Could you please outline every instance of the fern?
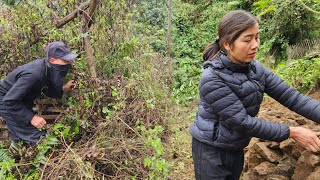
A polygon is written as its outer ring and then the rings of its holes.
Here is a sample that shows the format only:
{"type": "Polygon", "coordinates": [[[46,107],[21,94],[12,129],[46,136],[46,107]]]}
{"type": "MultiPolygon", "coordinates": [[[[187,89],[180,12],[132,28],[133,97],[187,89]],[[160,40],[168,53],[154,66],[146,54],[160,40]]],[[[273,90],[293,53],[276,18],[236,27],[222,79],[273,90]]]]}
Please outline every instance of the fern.
{"type": "Polygon", "coordinates": [[[9,155],[9,152],[5,149],[0,149],[0,162],[9,161],[14,159],[9,155]]]}
{"type": "Polygon", "coordinates": [[[12,180],[16,179],[15,178],[12,173],[10,168],[14,166],[15,162],[13,158],[9,155],[9,152],[5,149],[0,148],[0,179],[12,180]]]}

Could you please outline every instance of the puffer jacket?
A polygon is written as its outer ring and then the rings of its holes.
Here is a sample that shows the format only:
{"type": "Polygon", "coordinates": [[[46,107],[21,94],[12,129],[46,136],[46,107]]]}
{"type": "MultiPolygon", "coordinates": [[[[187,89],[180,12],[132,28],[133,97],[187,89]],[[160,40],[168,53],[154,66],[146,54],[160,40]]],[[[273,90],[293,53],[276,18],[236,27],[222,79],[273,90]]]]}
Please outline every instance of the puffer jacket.
{"type": "Polygon", "coordinates": [[[202,142],[223,149],[233,151],[240,151],[249,144],[251,137],[256,137],[268,140],[277,141],[282,141],[288,138],[290,133],[288,126],[284,124],[271,122],[254,117],[258,114],[263,97],[265,92],[283,105],[303,116],[316,122],[320,123],[320,106],[319,102],[301,94],[295,89],[289,86],[283,80],[261,64],[255,60],[247,64],[236,64],[231,62],[226,55],[220,55],[216,60],[204,62],[204,70],[199,84],[200,96],[200,100],[196,117],[190,128],[190,132],[193,137],[202,142]]]}

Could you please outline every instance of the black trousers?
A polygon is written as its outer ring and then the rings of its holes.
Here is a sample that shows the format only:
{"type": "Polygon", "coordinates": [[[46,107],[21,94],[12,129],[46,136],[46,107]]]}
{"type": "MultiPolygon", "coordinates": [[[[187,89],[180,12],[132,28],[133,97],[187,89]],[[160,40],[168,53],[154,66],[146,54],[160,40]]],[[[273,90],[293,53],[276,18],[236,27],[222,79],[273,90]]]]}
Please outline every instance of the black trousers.
{"type": "Polygon", "coordinates": [[[40,139],[41,137],[46,135],[46,130],[40,130],[35,127],[30,123],[29,123],[26,125],[18,125],[18,123],[11,123],[9,122],[13,120],[12,119],[8,113],[3,109],[0,108],[0,115],[6,122],[9,138],[15,143],[19,143],[17,142],[22,141],[27,144],[33,144],[37,143],[40,139]]]}
{"type": "Polygon", "coordinates": [[[9,138],[15,143],[17,143],[21,141],[26,144],[32,144],[30,145],[37,143],[40,139],[41,137],[46,135],[46,130],[39,130],[35,127],[29,123],[28,125],[24,126],[15,126],[11,124],[7,123],[6,122],[9,138]]]}
{"type": "Polygon", "coordinates": [[[196,180],[239,180],[243,168],[244,162],[244,155],[243,151],[228,151],[211,146],[201,142],[194,138],[192,140],[192,153],[193,157],[195,174],[196,180]]]}

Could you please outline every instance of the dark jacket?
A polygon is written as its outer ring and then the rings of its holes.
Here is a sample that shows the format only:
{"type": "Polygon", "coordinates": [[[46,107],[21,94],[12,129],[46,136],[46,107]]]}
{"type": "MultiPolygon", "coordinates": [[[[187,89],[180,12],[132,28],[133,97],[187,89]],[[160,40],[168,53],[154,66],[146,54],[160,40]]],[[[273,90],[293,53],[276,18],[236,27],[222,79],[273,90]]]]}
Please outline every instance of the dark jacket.
{"type": "Polygon", "coordinates": [[[38,59],[40,60],[35,60],[24,65],[20,66],[7,75],[7,77],[0,82],[0,114],[6,119],[7,123],[19,126],[24,126],[29,123],[32,119],[34,115],[32,108],[34,104],[34,100],[41,95],[41,92],[47,93],[43,90],[48,86],[49,80],[49,76],[45,59],[38,59]]]}
{"type": "Polygon", "coordinates": [[[234,64],[224,55],[222,55],[215,60],[204,62],[204,70],[199,84],[200,96],[198,111],[193,124],[191,125],[190,132],[193,137],[204,143],[224,149],[237,151],[241,150],[249,144],[251,137],[256,137],[268,140],[279,141],[283,141],[289,137],[289,127],[283,124],[266,121],[255,117],[258,113],[263,99],[263,94],[266,93],[271,97],[290,109],[316,122],[320,123],[320,106],[319,102],[301,94],[295,89],[287,85],[283,80],[261,64],[255,60],[248,64],[234,64]]]}

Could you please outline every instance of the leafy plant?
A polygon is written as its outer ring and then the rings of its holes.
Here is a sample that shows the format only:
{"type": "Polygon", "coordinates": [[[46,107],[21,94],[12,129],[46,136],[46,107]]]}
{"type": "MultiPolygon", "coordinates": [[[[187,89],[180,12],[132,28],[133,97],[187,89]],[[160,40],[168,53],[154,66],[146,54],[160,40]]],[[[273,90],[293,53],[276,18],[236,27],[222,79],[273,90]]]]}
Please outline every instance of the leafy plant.
{"type": "Polygon", "coordinates": [[[279,65],[276,69],[276,73],[282,77],[288,83],[294,87],[301,92],[306,93],[317,88],[319,79],[320,71],[318,67],[319,67],[320,63],[320,58],[313,58],[309,59],[305,58],[306,59],[299,59],[290,61],[288,64],[283,63],[279,65]]]}
{"type": "MultiPolygon", "coordinates": [[[[319,33],[319,23],[315,23],[320,19],[318,15],[310,11],[306,11],[305,7],[299,1],[291,0],[284,1],[280,0],[259,0],[253,4],[255,8],[252,13],[258,14],[261,18],[260,24],[261,44],[260,48],[258,52],[258,57],[263,61],[266,57],[270,55],[274,56],[276,61],[274,63],[276,64],[286,60],[287,58],[286,50],[289,45],[293,45],[302,41],[306,39],[312,39],[317,36],[314,35],[319,33]]],[[[315,7],[320,4],[314,1],[307,4],[312,4],[312,7],[315,7]]]]}
{"type": "Polygon", "coordinates": [[[175,26],[173,30],[174,46],[174,67],[175,71],[173,85],[172,83],[173,93],[177,103],[183,104],[197,97],[198,93],[198,83],[200,78],[202,62],[202,52],[207,44],[211,43],[217,35],[217,27],[222,16],[228,12],[241,6],[241,1],[234,1],[226,3],[225,1],[218,1],[214,3],[211,1],[195,1],[191,2],[187,1],[176,1],[177,6],[174,10],[175,15],[173,19],[175,26]]]}
{"type": "Polygon", "coordinates": [[[33,161],[33,165],[38,168],[40,168],[40,164],[41,165],[45,164],[46,160],[46,154],[50,148],[51,148],[55,145],[59,144],[59,142],[57,138],[53,135],[49,134],[45,137],[47,138],[42,139],[42,142],[38,144],[37,148],[38,150],[38,152],[36,156],[33,161]]]}
{"type": "Polygon", "coordinates": [[[167,178],[169,172],[169,168],[168,163],[162,156],[163,156],[164,150],[161,140],[158,136],[164,129],[160,126],[156,126],[153,128],[147,130],[144,125],[139,125],[137,128],[141,131],[145,139],[145,143],[144,143],[147,149],[151,147],[156,152],[150,157],[145,157],[144,160],[144,167],[148,168],[152,170],[149,175],[150,180],[151,179],[158,179],[167,178]]]}
{"type": "Polygon", "coordinates": [[[1,166],[0,175],[0,179],[15,179],[12,172],[11,173],[11,168],[14,167],[15,161],[10,155],[8,151],[5,149],[1,147],[0,152],[0,168],[1,166]]]}
{"type": "Polygon", "coordinates": [[[276,10],[276,6],[272,3],[272,0],[260,0],[258,1],[254,3],[253,2],[253,6],[256,8],[252,11],[255,13],[259,13],[258,16],[263,16],[265,14],[270,13],[276,10]]]}

